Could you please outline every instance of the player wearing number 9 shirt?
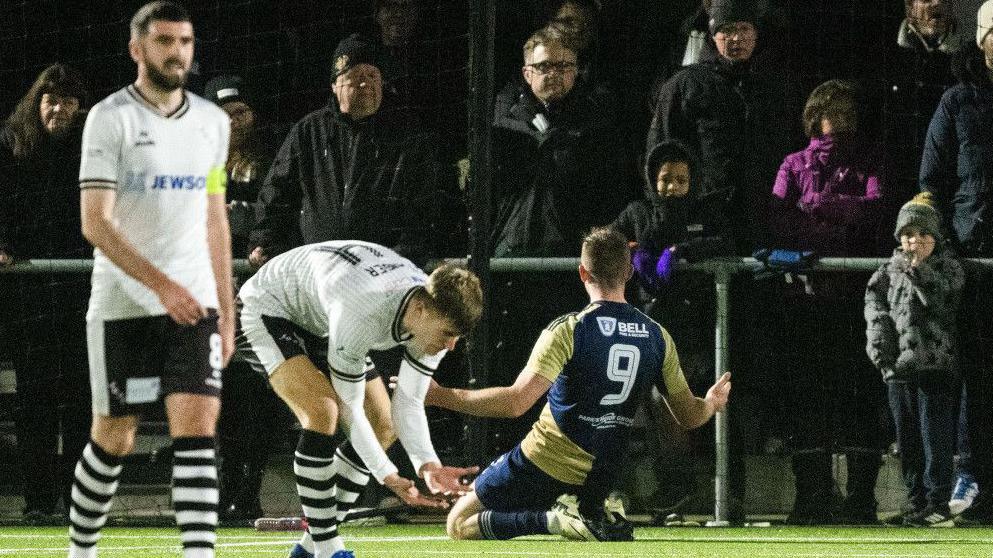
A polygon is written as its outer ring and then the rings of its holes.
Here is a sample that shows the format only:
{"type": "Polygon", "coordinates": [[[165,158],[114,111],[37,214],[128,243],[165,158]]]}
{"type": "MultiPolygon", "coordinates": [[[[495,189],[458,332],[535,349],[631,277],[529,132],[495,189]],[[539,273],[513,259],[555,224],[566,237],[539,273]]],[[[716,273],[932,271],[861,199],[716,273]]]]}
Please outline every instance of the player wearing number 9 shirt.
{"type": "Polygon", "coordinates": [[[614,230],[603,228],[591,231],[583,240],[579,275],[592,301],[584,310],[557,318],[542,332],[525,367],[512,386],[472,390],[449,389],[432,382],[427,403],[478,416],[519,417],[547,392],[547,403],[537,422],[519,445],[493,462],[475,481],[475,492],[463,496],[453,507],[448,517],[448,534],[455,539],[505,539],[534,534],[558,534],[578,540],[631,540],[633,531],[620,510],[604,510],[604,501],[622,464],[634,416],[645,391],[657,385],[677,420],[686,427],[697,428],[725,407],[730,389],[730,374],[726,374],[701,398],[693,396],[683,375],[673,340],[667,331],[624,300],[624,288],[633,271],[626,239],[614,230]],[[563,493],[578,496],[578,506],[561,504],[548,511],[563,493]]]}
{"type": "Polygon", "coordinates": [[[240,290],[242,335],[238,338],[238,350],[250,364],[267,374],[276,394],[286,402],[303,426],[294,461],[298,492],[310,531],[294,552],[293,556],[349,556],[337,531],[343,506],[353,503],[340,498],[342,494],[358,494],[370,474],[409,504],[442,507],[442,503],[420,494],[410,480],[400,477],[378,441],[364,408],[367,352],[405,346],[392,403],[392,426],[418,472],[432,491],[462,493],[461,477],[472,470],[442,466],[431,444],[423,402],[433,371],[447,350],[474,326],[482,311],[482,294],[477,277],[466,269],[448,264],[438,267],[428,276],[408,260],[381,245],[358,241],[330,241],[302,246],[284,253],[265,263],[240,290]],[[340,417],[348,427],[349,441],[335,449],[334,433],[340,417]]]}

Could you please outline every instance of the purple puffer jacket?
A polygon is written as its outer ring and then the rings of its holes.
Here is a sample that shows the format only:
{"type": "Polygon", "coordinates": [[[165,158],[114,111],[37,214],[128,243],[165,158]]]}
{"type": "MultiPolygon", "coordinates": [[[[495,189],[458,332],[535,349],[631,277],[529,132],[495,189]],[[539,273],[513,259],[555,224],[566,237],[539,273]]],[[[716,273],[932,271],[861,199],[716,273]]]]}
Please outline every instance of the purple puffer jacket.
{"type": "Polygon", "coordinates": [[[881,179],[873,160],[857,142],[835,140],[831,135],[812,138],[807,148],[787,156],[780,167],[773,190],[773,206],[770,220],[776,237],[777,246],[818,251],[821,255],[842,256],[868,255],[873,252],[876,226],[881,210],[880,199],[882,191],[881,179]]]}

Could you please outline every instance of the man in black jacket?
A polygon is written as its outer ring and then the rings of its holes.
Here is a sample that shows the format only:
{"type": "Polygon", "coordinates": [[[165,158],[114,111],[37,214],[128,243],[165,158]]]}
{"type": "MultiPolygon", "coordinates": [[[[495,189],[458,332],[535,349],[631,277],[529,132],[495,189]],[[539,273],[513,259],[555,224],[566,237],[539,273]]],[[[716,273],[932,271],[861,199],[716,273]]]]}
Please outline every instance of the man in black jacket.
{"type": "Polygon", "coordinates": [[[717,58],[685,67],[662,86],[653,120],[647,138],[646,153],[662,140],[677,140],[683,143],[700,164],[701,178],[701,195],[725,203],[737,250],[742,255],[747,255],[767,241],[766,213],[770,199],[769,192],[782,158],[799,144],[799,130],[794,122],[799,98],[793,86],[794,80],[774,73],[769,48],[759,56],[759,15],[754,0],[720,0],[713,3],[709,25],[718,53],[717,58]]]}
{"type": "Polygon", "coordinates": [[[582,237],[592,226],[608,224],[637,194],[638,180],[633,159],[627,152],[616,117],[617,99],[602,90],[590,87],[577,78],[577,55],[562,35],[553,28],[547,27],[533,34],[524,47],[523,81],[514,79],[496,97],[493,137],[494,183],[498,214],[494,222],[495,256],[575,256],[582,237]]]}
{"type": "Polygon", "coordinates": [[[272,164],[261,190],[262,218],[251,235],[249,260],[257,266],[286,249],[303,244],[330,240],[357,239],[383,244],[416,261],[439,252],[440,215],[458,214],[458,200],[442,193],[436,154],[437,144],[433,135],[422,131],[413,118],[401,109],[389,110],[384,106],[380,56],[374,44],[355,34],[341,41],[335,51],[333,93],[327,106],[306,116],[293,127],[272,164]]]}
{"type": "MultiPolygon", "coordinates": [[[[638,185],[636,166],[618,124],[616,98],[600,90],[594,90],[577,75],[577,53],[558,29],[549,26],[533,34],[523,47],[522,78],[510,81],[496,98],[493,131],[494,198],[493,241],[495,257],[577,256],[583,235],[594,226],[608,225],[636,194],[638,185]]],[[[570,279],[561,273],[502,275],[490,294],[497,307],[493,314],[494,367],[489,379],[492,386],[512,381],[527,359],[533,340],[550,320],[585,302],[585,291],[561,288],[570,279]]],[[[536,418],[538,408],[505,428],[488,449],[495,455],[511,448],[505,444],[520,439],[536,418]]]]}

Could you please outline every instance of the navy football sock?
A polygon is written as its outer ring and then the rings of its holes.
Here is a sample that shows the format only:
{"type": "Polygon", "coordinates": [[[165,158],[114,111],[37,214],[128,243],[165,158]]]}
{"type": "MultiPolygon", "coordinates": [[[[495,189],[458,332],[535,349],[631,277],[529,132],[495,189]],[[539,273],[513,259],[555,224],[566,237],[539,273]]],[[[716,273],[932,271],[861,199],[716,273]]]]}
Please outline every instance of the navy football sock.
{"type": "Polygon", "coordinates": [[[544,534],[551,534],[548,529],[547,516],[546,512],[506,512],[484,511],[479,514],[479,525],[481,534],[483,539],[506,540],[521,536],[544,534]]]}

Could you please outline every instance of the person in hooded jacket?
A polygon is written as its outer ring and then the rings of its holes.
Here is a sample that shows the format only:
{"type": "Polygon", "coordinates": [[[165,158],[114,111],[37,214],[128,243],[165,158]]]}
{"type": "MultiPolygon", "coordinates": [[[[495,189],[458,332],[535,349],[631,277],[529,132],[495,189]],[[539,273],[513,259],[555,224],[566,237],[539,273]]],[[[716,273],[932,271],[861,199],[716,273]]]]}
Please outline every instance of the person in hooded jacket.
{"type": "MultiPolygon", "coordinates": [[[[782,284],[783,320],[793,335],[782,384],[790,419],[790,435],[796,491],[794,506],[786,521],[792,524],[877,524],[875,486],[886,441],[883,387],[870,364],[862,355],[862,293],[866,278],[857,274],[810,273],[799,278],[802,290],[782,284]],[[847,469],[847,496],[838,509],[834,507],[833,453],[845,453],[847,469]]],[[[803,150],[786,156],[774,184],[770,219],[777,249],[812,250],[823,256],[869,256],[875,253],[876,230],[882,208],[883,182],[877,161],[858,126],[859,91],[853,82],[832,79],[814,88],[804,108],[802,121],[811,143],[803,150]]]]}
{"type": "MultiPolygon", "coordinates": [[[[665,251],[672,267],[679,260],[696,262],[715,257],[733,255],[733,247],[728,237],[728,226],[723,214],[698,196],[697,168],[686,148],[677,141],[665,141],[655,146],[648,155],[644,171],[644,198],[630,203],[610,226],[636,245],[636,263],[647,256],[654,263],[665,251]]],[[[641,305],[644,311],[669,330],[678,342],[683,370],[693,389],[705,389],[714,378],[713,328],[714,305],[713,282],[708,274],[689,272],[658,277],[655,265],[638,270],[641,305]]],[[[661,396],[652,391],[652,399],[644,405],[651,419],[659,424],[657,444],[666,448],[652,466],[660,488],[651,496],[649,506],[666,510],[695,490],[694,460],[692,445],[685,430],[674,426],[661,404],[661,396]]]]}

